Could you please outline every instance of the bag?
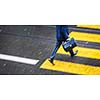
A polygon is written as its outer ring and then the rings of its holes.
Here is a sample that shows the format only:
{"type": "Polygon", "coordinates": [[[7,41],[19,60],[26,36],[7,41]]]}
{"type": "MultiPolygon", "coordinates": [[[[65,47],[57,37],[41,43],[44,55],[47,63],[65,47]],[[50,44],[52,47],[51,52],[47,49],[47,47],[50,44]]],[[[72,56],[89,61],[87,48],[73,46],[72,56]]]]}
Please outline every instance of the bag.
{"type": "Polygon", "coordinates": [[[77,46],[77,44],[75,40],[73,39],[75,38],[70,38],[67,42],[67,40],[62,42],[63,49],[67,52],[71,50],[72,49],[77,46]]]}

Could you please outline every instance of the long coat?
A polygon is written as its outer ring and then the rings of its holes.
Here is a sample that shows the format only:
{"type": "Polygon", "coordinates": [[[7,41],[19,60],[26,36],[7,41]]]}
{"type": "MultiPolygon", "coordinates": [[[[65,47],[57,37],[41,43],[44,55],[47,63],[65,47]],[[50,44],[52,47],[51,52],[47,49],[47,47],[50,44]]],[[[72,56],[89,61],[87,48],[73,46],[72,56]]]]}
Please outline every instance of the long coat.
{"type": "Polygon", "coordinates": [[[68,26],[66,25],[56,25],[56,36],[57,40],[63,41],[67,39],[69,34],[68,30],[68,26]]]}

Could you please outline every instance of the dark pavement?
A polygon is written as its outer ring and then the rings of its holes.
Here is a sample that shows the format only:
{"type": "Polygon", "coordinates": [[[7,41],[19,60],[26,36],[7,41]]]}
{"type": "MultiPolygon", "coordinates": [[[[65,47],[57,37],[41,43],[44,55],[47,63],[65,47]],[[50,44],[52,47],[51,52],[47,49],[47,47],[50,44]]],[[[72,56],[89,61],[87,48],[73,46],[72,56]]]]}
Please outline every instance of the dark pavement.
{"type": "MultiPolygon", "coordinates": [[[[38,59],[39,61],[36,65],[32,65],[15,62],[3,60],[0,59],[0,74],[3,75],[38,75],[72,75],[72,73],[68,73],[56,71],[52,71],[44,69],[40,69],[41,64],[49,57],[51,53],[56,41],[55,40],[55,26],[48,26],[40,25],[35,26],[25,25],[9,25],[1,25],[0,28],[0,54],[4,54],[16,56],[33,59],[38,59]]],[[[91,42],[87,44],[84,44],[86,43],[82,41],[78,41],[79,45],[80,46],[90,48],[100,49],[100,44],[98,43],[93,43],[91,42]]],[[[77,32],[77,30],[76,26],[70,26],[69,29],[70,29],[69,31],[75,30],[75,27],[77,32]]],[[[61,57],[62,56],[58,55],[56,56],[57,60],[58,58],[61,59],[61,57]]],[[[98,60],[97,66],[100,65],[99,61],[98,60]]],[[[100,31],[98,30],[97,29],[97,33],[98,35],[100,31]]],[[[96,62],[95,60],[92,61],[96,62]]],[[[87,59],[88,61],[90,60],[88,59],[87,59]]],[[[96,33],[96,30],[95,31],[96,33]]]]}

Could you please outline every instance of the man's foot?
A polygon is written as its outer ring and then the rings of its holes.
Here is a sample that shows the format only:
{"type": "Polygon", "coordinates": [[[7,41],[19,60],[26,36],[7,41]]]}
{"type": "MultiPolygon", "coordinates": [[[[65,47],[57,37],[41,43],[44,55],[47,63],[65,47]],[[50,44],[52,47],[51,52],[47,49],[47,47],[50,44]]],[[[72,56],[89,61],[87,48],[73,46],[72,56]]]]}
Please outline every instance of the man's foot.
{"type": "Polygon", "coordinates": [[[55,65],[53,61],[54,60],[49,58],[48,61],[53,65],[55,65]]]}
{"type": "Polygon", "coordinates": [[[74,57],[78,52],[78,50],[76,50],[72,55],[71,53],[71,57],[74,57]]]}

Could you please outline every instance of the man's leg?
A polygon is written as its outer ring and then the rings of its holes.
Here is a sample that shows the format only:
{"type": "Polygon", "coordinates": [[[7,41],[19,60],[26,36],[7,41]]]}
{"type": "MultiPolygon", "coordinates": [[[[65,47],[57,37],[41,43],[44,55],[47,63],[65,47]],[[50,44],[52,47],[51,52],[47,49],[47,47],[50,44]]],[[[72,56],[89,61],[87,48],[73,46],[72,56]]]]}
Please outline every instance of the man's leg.
{"type": "Polygon", "coordinates": [[[78,53],[78,50],[75,51],[75,52],[71,49],[69,52],[72,58],[73,57],[78,53]]]}
{"type": "Polygon", "coordinates": [[[56,54],[62,43],[62,41],[58,41],[57,40],[56,45],[50,57],[49,61],[53,64],[54,64],[53,61],[56,54]]]}

